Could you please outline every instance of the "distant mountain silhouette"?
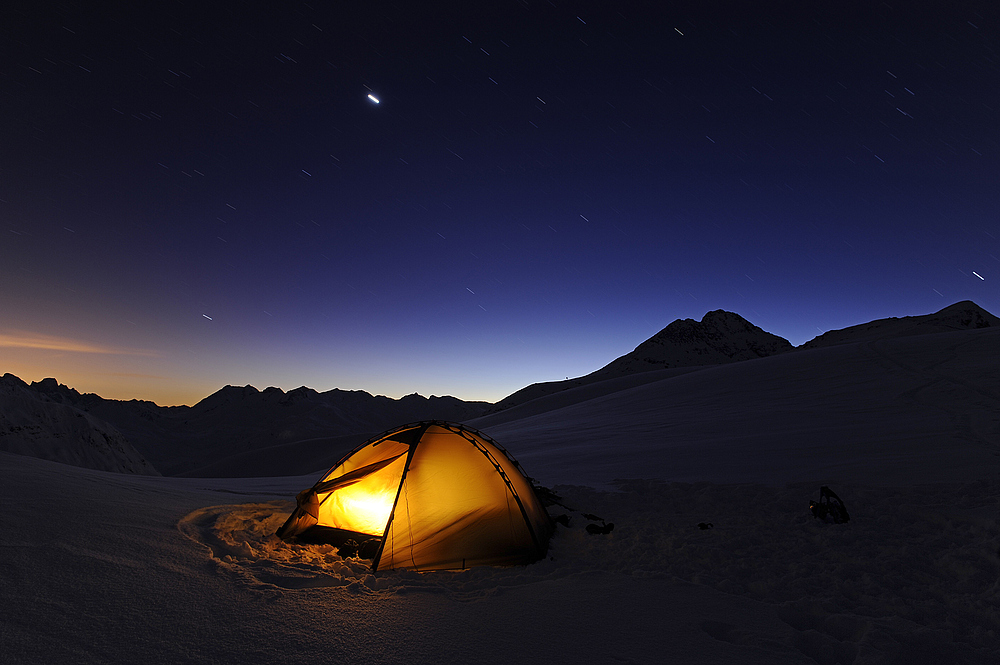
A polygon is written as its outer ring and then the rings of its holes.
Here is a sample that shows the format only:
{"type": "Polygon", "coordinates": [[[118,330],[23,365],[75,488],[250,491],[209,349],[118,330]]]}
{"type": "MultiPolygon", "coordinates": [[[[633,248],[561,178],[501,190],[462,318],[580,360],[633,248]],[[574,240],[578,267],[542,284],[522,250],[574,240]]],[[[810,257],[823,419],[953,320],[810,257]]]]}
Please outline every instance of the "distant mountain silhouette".
{"type": "MultiPolygon", "coordinates": [[[[124,435],[111,424],[64,401],[61,394],[52,400],[48,392],[57,391],[58,384],[52,378],[30,386],[12,374],[4,374],[0,379],[0,450],[98,470],[149,475],[159,475],[155,468],[131,445],[124,435]]],[[[63,391],[79,394],[63,386],[63,391]]]]}
{"type": "Polygon", "coordinates": [[[192,406],[161,407],[151,402],[109,400],[93,394],[79,392],[50,378],[29,385],[7,374],[46,405],[71,410],[97,422],[113,424],[108,427],[133,446],[164,475],[237,476],[267,458],[273,475],[299,475],[332,465],[343,453],[372,435],[407,422],[428,419],[463,421],[482,414],[490,404],[483,402],[466,402],[453,397],[425,397],[415,394],[396,399],[355,391],[333,390],[321,393],[304,386],[287,392],[273,387],[260,391],[252,386],[226,386],[192,406]],[[296,450],[295,454],[287,454],[288,445],[296,450]]]}
{"type": "Polygon", "coordinates": [[[879,319],[867,323],[827,332],[807,342],[798,348],[806,349],[851,343],[872,341],[885,338],[939,333],[960,330],[1000,326],[1000,319],[971,301],[961,301],[931,314],[898,318],[879,319]]]}
{"type": "Polygon", "coordinates": [[[93,394],[82,394],[50,378],[29,385],[9,373],[0,378],[0,450],[35,456],[80,466],[125,472],[210,477],[257,475],[263,467],[269,475],[297,475],[322,470],[369,436],[404,423],[428,419],[467,421],[479,418],[479,427],[535,415],[712,367],[778,355],[806,353],[824,347],[1000,326],[1000,319],[968,300],[927,315],[884,319],[826,333],[799,347],[754,325],[737,314],[720,310],[708,312],[699,323],[691,319],[677,320],[631,351],[584,377],[530,385],[496,403],[466,402],[453,397],[425,397],[415,394],[393,399],[360,391],[332,390],[320,393],[304,386],[287,392],[273,387],[261,391],[252,386],[226,386],[192,406],[161,407],[151,402],[109,400],[93,394]]]}

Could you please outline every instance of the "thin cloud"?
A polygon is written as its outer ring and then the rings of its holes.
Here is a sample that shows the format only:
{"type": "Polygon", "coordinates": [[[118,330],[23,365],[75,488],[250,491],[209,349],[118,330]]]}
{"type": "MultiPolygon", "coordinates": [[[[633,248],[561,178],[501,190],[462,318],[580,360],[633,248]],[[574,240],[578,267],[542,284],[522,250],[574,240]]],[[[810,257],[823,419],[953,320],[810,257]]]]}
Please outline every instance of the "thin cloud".
{"type": "Polygon", "coordinates": [[[0,332],[0,347],[44,350],[79,353],[110,355],[158,356],[155,352],[147,350],[108,346],[96,344],[81,340],[20,331],[11,331],[9,332],[0,332]]]}

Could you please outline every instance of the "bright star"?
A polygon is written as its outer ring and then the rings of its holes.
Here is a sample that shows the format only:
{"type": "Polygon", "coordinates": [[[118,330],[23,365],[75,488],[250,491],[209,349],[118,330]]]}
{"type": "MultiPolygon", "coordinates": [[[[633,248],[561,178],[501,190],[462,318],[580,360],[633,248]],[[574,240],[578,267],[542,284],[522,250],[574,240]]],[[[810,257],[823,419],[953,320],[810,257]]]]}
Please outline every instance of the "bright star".
{"type": "Polygon", "coordinates": [[[368,94],[367,96],[373,103],[378,104],[380,103],[378,99],[374,96],[372,94],[368,94]]]}

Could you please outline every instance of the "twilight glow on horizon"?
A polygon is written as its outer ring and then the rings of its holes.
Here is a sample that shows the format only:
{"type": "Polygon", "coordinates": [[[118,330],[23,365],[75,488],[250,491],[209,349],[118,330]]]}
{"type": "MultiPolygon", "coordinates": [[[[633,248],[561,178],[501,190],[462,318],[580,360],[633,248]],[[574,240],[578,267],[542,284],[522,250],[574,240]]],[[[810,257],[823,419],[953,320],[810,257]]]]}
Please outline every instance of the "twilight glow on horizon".
{"type": "Polygon", "coordinates": [[[767,8],[741,2],[609,3],[522,1],[479,7],[466,3],[247,6],[230,2],[99,8],[72,1],[53,11],[27,3],[3,11],[0,122],[0,369],[32,382],[47,377],[104,397],[190,405],[226,384],[356,390],[397,397],[413,392],[494,401],[531,383],[587,374],[630,350],[677,318],[700,319],[708,310],[727,309],[798,345],[828,330],[885,317],[925,314],[967,298],[998,315],[1000,268],[1000,8],[989,2],[937,3],[937,7],[800,5],[767,8]]]}

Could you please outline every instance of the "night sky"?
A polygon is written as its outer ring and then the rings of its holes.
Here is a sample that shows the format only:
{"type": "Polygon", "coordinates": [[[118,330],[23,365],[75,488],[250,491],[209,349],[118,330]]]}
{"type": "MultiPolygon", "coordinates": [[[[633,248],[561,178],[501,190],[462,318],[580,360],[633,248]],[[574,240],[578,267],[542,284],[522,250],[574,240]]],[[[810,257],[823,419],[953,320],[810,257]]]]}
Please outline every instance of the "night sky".
{"type": "Polygon", "coordinates": [[[674,320],[727,309],[798,345],[825,331],[883,317],[925,314],[966,298],[1000,314],[1000,10],[996,2],[875,3],[549,2],[535,0],[485,3],[123,3],[119,11],[95,11],[82,1],[0,10],[0,369],[30,381],[48,377],[106,397],[192,404],[225,384],[354,389],[396,397],[414,392],[494,401],[530,383],[587,374],[628,351],[674,320]]]}

